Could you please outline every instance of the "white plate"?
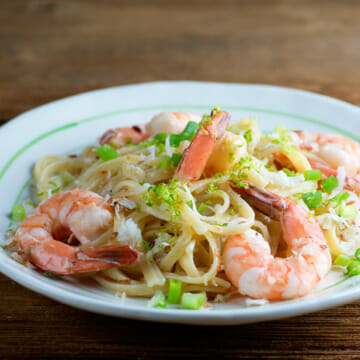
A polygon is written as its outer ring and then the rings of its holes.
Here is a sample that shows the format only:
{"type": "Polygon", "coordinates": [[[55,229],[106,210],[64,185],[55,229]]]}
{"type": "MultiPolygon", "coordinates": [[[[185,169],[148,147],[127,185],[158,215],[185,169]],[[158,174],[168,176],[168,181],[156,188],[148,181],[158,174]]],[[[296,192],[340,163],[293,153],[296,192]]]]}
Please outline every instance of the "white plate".
{"type": "MultiPolygon", "coordinates": [[[[25,113],[0,128],[1,157],[0,162],[0,232],[2,242],[9,222],[8,214],[11,212],[12,206],[26,196],[32,166],[38,158],[46,154],[63,154],[68,151],[85,146],[92,142],[105,130],[111,127],[148,121],[154,114],[164,110],[189,110],[200,113],[207,112],[216,104],[232,113],[232,118],[257,117],[262,129],[271,130],[277,125],[284,125],[289,128],[340,133],[359,141],[360,135],[360,111],[357,107],[335,99],[302,91],[270,86],[188,82],[157,82],[104,89],[74,96],[45,105],[25,113]]],[[[242,307],[238,305],[217,305],[207,310],[200,311],[156,309],[146,307],[146,300],[134,299],[121,299],[94,285],[84,284],[78,285],[68,281],[48,278],[15,262],[1,248],[0,255],[0,270],[6,275],[25,287],[66,304],[98,313],[130,318],[168,322],[199,324],[239,324],[287,317],[319,310],[353,301],[360,298],[360,287],[356,277],[330,289],[318,291],[302,299],[270,304],[260,307],[242,307]]],[[[336,281],[327,279],[328,284],[336,281]]],[[[322,283],[319,288],[326,287],[322,283]]]]}

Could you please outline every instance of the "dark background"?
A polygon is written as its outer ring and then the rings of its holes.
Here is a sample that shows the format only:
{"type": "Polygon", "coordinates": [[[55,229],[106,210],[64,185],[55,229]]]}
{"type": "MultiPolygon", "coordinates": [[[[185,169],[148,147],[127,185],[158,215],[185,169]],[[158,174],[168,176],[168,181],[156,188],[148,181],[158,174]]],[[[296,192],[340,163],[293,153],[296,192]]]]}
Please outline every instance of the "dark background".
{"type": "MultiPolygon", "coordinates": [[[[167,1],[130,0],[126,1],[74,0],[70,1],[40,0],[0,0],[0,125],[24,111],[53,100],[84,91],[110,86],[156,80],[195,80],[264,83],[306,89],[339,98],[360,106],[360,1],[266,1],[203,1],[199,0],[167,1]]],[[[317,313],[282,321],[230,327],[203,327],[160,324],[105,317],[81,311],[59,304],[23,288],[0,275],[0,358],[88,358],[175,359],[194,358],[313,359],[360,359],[360,302],[317,313]]]]}

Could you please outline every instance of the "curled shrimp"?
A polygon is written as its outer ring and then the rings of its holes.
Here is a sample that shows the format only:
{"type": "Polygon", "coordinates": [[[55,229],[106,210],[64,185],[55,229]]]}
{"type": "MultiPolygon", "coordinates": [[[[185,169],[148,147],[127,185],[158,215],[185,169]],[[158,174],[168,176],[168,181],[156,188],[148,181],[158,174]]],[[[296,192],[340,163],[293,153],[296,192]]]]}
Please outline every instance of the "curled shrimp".
{"type": "Polygon", "coordinates": [[[331,259],[326,240],[318,223],[308,215],[305,210],[291,201],[269,192],[251,186],[247,189],[234,188],[249,204],[259,211],[276,220],[280,221],[284,235],[284,239],[288,245],[292,255],[286,258],[275,257],[271,255],[269,245],[259,233],[251,229],[241,234],[228,236],[224,246],[223,255],[226,275],[237,288],[241,294],[256,298],[265,298],[269,300],[284,300],[303,296],[309,293],[315,286],[329,271],[331,264],[331,259]]]}
{"type": "Polygon", "coordinates": [[[355,176],[360,174],[360,144],[342,135],[325,134],[321,133],[318,134],[306,131],[297,131],[297,134],[301,140],[300,148],[307,150],[308,154],[307,156],[310,157],[314,155],[328,167],[336,170],[338,167],[343,166],[349,176],[355,176]]]}
{"type": "Polygon", "coordinates": [[[107,130],[99,139],[100,145],[109,144],[115,144],[121,147],[130,142],[133,144],[137,144],[159,133],[177,134],[183,131],[189,121],[199,122],[201,119],[199,115],[193,113],[181,112],[161,112],[153,117],[146,125],[136,125],[132,127],[121,127],[107,130]]]}
{"type": "Polygon", "coordinates": [[[204,170],[209,158],[218,139],[222,138],[230,121],[230,113],[218,110],[220,111],[213,112],[210,118],[204,122],[195,135],[195,136],[189,146],[184,152],[181,160],[175,172],[174,177],[181,179],[179,180],[193,181],[199,179],[204,170]]]}
{"type": "Polygon", "coordinates": [[[18,229],[15,236],[19,252],[34,265],[43,270],[58,274],[66,275],[99,271],[118,266],[133,264],[138,261],[138,253],[128,246],[122,246],[112,245],[96,247],[88,247],[81,249],[62,242],[65,240],[74,237],[83,245],[88,246],[108,229],[112,225],[113,214],[109,205],[98,195],[90,191],[72,190],[58,193],[40,205],[31,213],[27,216],[18,229]]]}
{"type": "Polygon", "coordinates": [[[161,132],[169,134],[178,134],[182,132],[186,126],[189,121],[200,122],[201,118],[199,115],[193,113],[185,112],[161,112],[153,117],[145,126],[147,132],[151,137],[161,132]]]}

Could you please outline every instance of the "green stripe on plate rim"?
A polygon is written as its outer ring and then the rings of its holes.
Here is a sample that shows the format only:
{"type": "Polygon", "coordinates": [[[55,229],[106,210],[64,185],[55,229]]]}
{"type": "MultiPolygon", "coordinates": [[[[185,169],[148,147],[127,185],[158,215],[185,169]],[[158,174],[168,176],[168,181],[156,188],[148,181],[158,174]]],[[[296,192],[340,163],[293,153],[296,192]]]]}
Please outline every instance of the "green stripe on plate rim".
{"type": "MultiPolygon", "coordinates": [[[[27,150],[40,141],[54,134],[85,123],[110,117],[117,115],[122,114],[153,110],[178,109],[184,108],[191,109],[209,109],[213,106],[197,105],[183,105],[160,105],[125,109],[98,115],[86,118],[51,130],[40,135],[32,140],[17,151],[7,162],[0,172],[0,180],[2,179],[12,164],[27,150]]],[[[231,110],[255,112],[290,118],[323,126],[328,129],[333,130],[354,140],[360,142],[360,138],[352,133],[348,131],[322,121],[300,115],[269,109],[244,106],[228,105],[222,105],[223,108],[231,110]]]]}

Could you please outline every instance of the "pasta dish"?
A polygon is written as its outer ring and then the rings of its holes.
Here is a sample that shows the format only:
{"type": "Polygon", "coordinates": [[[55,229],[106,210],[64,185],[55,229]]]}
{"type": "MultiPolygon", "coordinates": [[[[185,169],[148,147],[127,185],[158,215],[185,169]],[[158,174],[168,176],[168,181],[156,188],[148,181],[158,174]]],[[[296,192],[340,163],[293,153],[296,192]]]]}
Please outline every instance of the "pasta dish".
{"type": "Polygon", "coordinates": [[[11,233],[7,248],[17,260],[48,275],[90,276],[103,287],[119,295],[151,298],[151,306],[165,307],[169,304],[181,304],[184,309],[199,309],[208,300],[225,301],[234,294],[272,301],[301,297],[311,292],[332,266],[343,266],[348,276],[360,275],[360,199],[360,145],[341,135],[294,131],[279,126],[272,132],[262,132],[254,118],[230,122],[230,114],[217,107],[208,114],[162,112],[145,124],[107,130],[99,139],[99,145],[86,148],[80,154],[63,156],[45,156],[37,161],[34,168],[34,178],[37,194],[35,198],[15,206],[12,214],[17,226],[11,233]]]}

